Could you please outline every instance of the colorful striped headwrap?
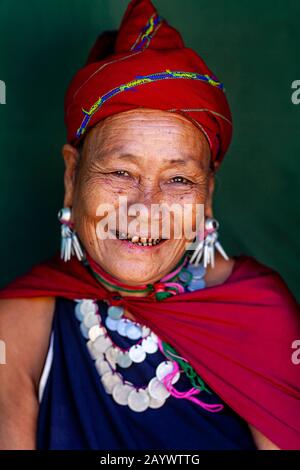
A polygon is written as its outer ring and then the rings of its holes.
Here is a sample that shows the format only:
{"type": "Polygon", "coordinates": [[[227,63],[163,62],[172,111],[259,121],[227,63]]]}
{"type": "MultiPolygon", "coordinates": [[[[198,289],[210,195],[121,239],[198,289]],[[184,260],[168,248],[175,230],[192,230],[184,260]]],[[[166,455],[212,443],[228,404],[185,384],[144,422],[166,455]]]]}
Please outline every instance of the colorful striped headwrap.
{"type": "Polygon", "coordinates": [[[65,118],[68,142],[76,146],[81,142],[88,130],[101,120],[111,115],[136,108],[152,108],[183,114],[195,124],[205,135],[210,146],[212,161],[222,160],[229,146],[232,134],[231,114],[223,85],[194,50],[185,47],[180,34],[158,15],[157,11],[149,0],[133,0],[129,4],[118,31],[101,34],[90,52],[85,66],[78,71],[69,86],[65,98],[65,118]]]}

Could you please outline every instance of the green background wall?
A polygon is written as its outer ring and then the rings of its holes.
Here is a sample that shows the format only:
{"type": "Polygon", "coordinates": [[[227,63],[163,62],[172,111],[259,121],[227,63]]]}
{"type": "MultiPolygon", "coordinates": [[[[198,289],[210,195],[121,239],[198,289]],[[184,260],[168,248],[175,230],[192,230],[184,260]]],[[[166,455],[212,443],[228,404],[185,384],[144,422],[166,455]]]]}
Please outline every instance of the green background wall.
{"type": "MultiPolygon", "coordinates": [[[[170,23],[180,30],[187,45],[196,49],[225,85],[234,120],[234,139],[217,179],[215,202],[215,214],[220,223],[220,236],[224,247],[230,255],[246,253],[279,271],[296,296],[300,299],[299,242],[299,195],[300,141],[299,137],[300,107],[291,103],[291,82],[300,78],[300,2],[296,0],[155,0],[155,4],[170,23]]],[[[0,0],[0,79],[6,81],[7,105],[0,105],[0,212],[1,216],[0,247],[0,287],[36,263],[52,255],[59,245],[59,226],[56,215],[63,201],[63,162],[61,156],[61,148],[66,139],[63,118],[63,99],[65,90],[73,74],[85,61],[88,51],[100,31],[117,28],[127,5],[128,0],[32,0],[22,1],[0,0]]]]}

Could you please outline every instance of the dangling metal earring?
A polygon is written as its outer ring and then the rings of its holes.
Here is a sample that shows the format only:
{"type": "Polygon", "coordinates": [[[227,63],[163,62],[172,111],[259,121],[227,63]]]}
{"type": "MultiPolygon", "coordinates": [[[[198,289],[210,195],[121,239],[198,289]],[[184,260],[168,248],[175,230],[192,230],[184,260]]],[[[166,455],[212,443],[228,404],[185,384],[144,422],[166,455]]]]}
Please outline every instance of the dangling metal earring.
{"type": "Polygon", "coordinates": [[[79,261],[80,261],[84,258],[84,254],[82,249],[78,238],[75,232],[72,228],[71,217],[71,209],[68,207],[63,207],[58,213],[58,218],[61,223],[61,258],[65,261],[69,261],[72,255],[76,255],[79,261]]]}
{"type": "Polygon", "coordinates": [[[215,255],[215,247],[226,260],[230,260],[229,259],[223,248],[218,240],[218,231],[219,225],[218,221],[214,218],[207,218],[205,221],[204,239],[200,240],[196,247],[194,252],[190,260],[190,264],[198,265],[203,255],[203,264],[205,269],[210,262],[213,268],[214,267],[215,255]]]}

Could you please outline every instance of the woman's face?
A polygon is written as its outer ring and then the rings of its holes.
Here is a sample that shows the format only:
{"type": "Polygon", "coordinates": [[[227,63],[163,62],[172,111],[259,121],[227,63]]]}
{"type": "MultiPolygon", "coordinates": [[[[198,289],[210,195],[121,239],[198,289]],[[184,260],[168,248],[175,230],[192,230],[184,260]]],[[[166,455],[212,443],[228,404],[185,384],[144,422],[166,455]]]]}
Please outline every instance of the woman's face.
{"type": "Polygon", "coordinates": [[[186,232],[183,216],[192,221],[192,229],[196,230],[196,204],[205,204],[204,216],[211,216],[211,200],[213,189],[213,177],[210,172],[210,150],[206,139],[200,130],[183,116],[169,112],[147,109],[140,109],[117,114],[102,121],[87,134],[78,164],[79,154],[75,148],[67,144],[63,147],[63,153],[66,164],[64,205],[72,207],[72,219],[80,239],[90,256],[109,273],[121,281],[130,285],[136,285],[155,282],[173,269],[183,255],[192,238],[186,232]],[[116,220],[116,230],[130,236],[140,236],[149,239],[154,225],[159,228],[158,238],[166,237],[154,246],[143,246],[113,237],[112,233],[104,239],[103,233],[109,226],[103,222],[116,220]],[[166,208],[174,204],[175,211],[169,220],[171,230],[168,234],[168,217],[152,213],[154,207],[164,203],[166,208]],[[130,213],[130,205],[139,203],[143,208],[141,212],[130,213]],[[121,201],[126,201],[127,209],[126,215],[120,218],[121,201]],[[178,220],[182,220],[182,228],[178,237],[178,220]],[[192,208],[192,211],[184,212],[184,207],[192,208]]]}

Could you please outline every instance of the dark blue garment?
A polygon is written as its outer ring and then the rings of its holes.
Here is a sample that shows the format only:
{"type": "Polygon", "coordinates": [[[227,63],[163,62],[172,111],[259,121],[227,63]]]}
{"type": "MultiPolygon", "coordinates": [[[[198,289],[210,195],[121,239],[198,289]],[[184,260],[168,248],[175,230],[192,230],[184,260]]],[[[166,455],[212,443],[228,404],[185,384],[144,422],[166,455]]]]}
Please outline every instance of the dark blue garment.
{"type": "MultiPolygon", "coordinates": [[[[85,339],[80,330],[79,323],[74,314],[75,301],[57,298],[53,324],[54,339],[53,350],[53,360],[40,406],[37,436],[37,449],[46,449],[151,450],[197,450],[256,449],[252,436],[245,422],[227,406],[221,412],[213,413],[206,411],[198,405],[188,400],[169,397],[164,405],[157,409],[148,409],[142,412],[134,412],[129,407],[117,404],[104,388],[94,362],[87,348],[85,339]]],[[[145,385],[154,376],[157,365],[166,359],[159,349],[155,354],[148,354],[145,361],[120,370],[124,378],[139,386],[145,385]]],[[[114,342],[124,349],[137,342],[121,336],[116,332],[108,332],[114,342]]],[[[218,396],[203,391],[197,397],[203,401],[214,403],[222,403],[218,396]]],[[[185,375],[181,374],[180,380],[174,385],[179,391],[191,389],[191,384],[185,375]]],[[[100,300],[98,304],[102,320],[107,316],[107,304],[100,300]]]]}

